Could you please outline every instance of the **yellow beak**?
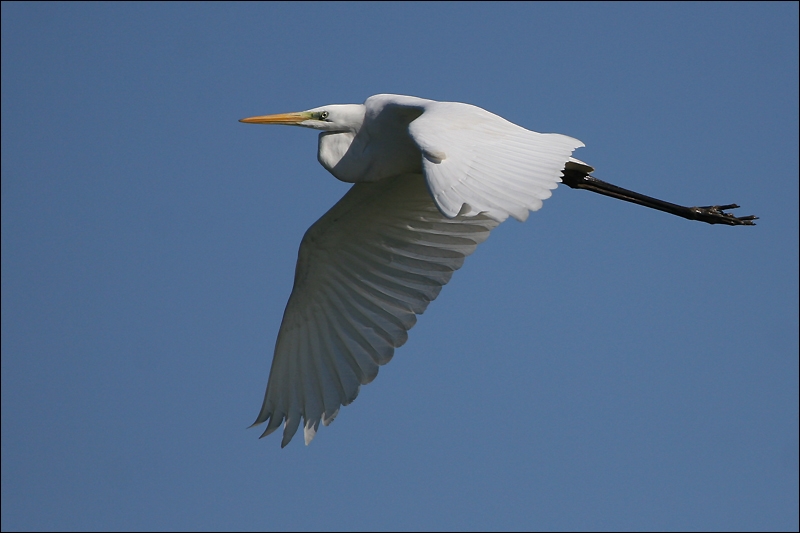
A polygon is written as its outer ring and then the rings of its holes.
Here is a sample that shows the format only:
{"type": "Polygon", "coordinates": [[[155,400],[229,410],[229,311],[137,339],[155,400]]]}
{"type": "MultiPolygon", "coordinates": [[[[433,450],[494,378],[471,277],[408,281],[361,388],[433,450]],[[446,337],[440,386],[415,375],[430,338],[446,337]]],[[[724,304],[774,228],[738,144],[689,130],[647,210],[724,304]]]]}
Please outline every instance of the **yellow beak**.
{"type": "Polygon", "coordinates": [[[304,121],[311,119],[311,113],[303,112],[296,112],[292,113],[288,113],[250,117],[238,121],[244,123],[263,124],[296,125],[304,121]]]}

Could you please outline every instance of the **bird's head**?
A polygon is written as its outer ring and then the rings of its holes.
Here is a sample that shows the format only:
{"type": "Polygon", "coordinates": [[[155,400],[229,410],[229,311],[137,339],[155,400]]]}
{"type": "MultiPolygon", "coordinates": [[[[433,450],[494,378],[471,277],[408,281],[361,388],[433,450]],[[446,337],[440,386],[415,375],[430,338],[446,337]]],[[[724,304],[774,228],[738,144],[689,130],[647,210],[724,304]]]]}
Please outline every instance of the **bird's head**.
{"type": "Polygon", "coordinates": [[[319,107],[305,111],[270,115],[252,117],[241,119],[240,122],[258,124],[272,124],[301,126],[323,131],[334,132],[357,132],[363,123],[365,114],[365,106],[360,104],[340,104],[319,107]]]}

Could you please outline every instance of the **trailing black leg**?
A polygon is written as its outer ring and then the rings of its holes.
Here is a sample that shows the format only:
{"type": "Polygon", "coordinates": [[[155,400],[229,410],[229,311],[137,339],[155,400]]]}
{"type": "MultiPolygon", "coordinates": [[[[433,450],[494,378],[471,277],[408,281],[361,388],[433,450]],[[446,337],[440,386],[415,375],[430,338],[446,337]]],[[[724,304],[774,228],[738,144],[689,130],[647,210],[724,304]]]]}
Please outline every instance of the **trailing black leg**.
{"type": "Polygon", "coordinates": [[[667,202],[631,191],[600,180],[587,173],[593,169],[587,165],[581,165],[569,162],[564,170],[562,180],[564,184],[572,188],[587,190],[669,213],[691,220],[697,220],[712,224],[741,225],[755,225],[756,216],[737,217],[732,214],[723,212],[724,210],[739,208],[736,204],[694,207],[687,207],[667,202]]]}

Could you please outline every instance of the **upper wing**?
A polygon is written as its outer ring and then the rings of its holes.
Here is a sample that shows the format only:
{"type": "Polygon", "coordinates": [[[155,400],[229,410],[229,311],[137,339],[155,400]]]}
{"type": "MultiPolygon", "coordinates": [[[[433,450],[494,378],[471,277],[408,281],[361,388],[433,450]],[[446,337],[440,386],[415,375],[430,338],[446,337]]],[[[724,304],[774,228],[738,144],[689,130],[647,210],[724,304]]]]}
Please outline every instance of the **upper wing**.
{"type": "Polygon", "coordinates": [[[502,223],[509,215],[523,222],[531,211],[538,210],[561,180],[561,172],[575,149],[585,145],[578,140],[561,134],[543,134],[527,130],[478,107],[461,103],[425,101],[423,114],[409,124],[409,133],[422,152],[423,171],[432,195],[441,211],[447,216],[484,214],[502,223]]]}
{"type": "Polygon", "coordinates": [[[391,359],[395,348],[405,343],[409,329],[463,262],[499,223],[483,215],[445,218],[433,203],[422,175],[410,174],[375,182],[355,184],[342,199],[307,231],[301,243],[293,290],[286,308],[279,333],[264,403],[255,424],[269,421],[263,436],[270,434],[285,420],[282,447],[289,443],[303,416],[306,444],[312,439],[321,420],[325,426],[333,420],[341,405],[347,405],[356,398],[361,384],[369,383],[377,375],[378,367],[391,359]]]}

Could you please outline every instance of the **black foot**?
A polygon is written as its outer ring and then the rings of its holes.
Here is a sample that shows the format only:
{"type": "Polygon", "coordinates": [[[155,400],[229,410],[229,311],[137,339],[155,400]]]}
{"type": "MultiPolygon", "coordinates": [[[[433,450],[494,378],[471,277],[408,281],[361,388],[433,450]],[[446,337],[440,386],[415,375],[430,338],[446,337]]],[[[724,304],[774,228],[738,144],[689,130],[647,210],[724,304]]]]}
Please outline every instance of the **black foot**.
{"type": "Polygon", "coordinates": [[[730,205],[694,207],[689,208],[695,220],[702,221],[711,224],[742,225],[756,225],[753,221],[759,218],[756,216],[737,217],[732,214],[723,212],[725,210],[739,208],[738,204],[728,204],[730,205]]]}

